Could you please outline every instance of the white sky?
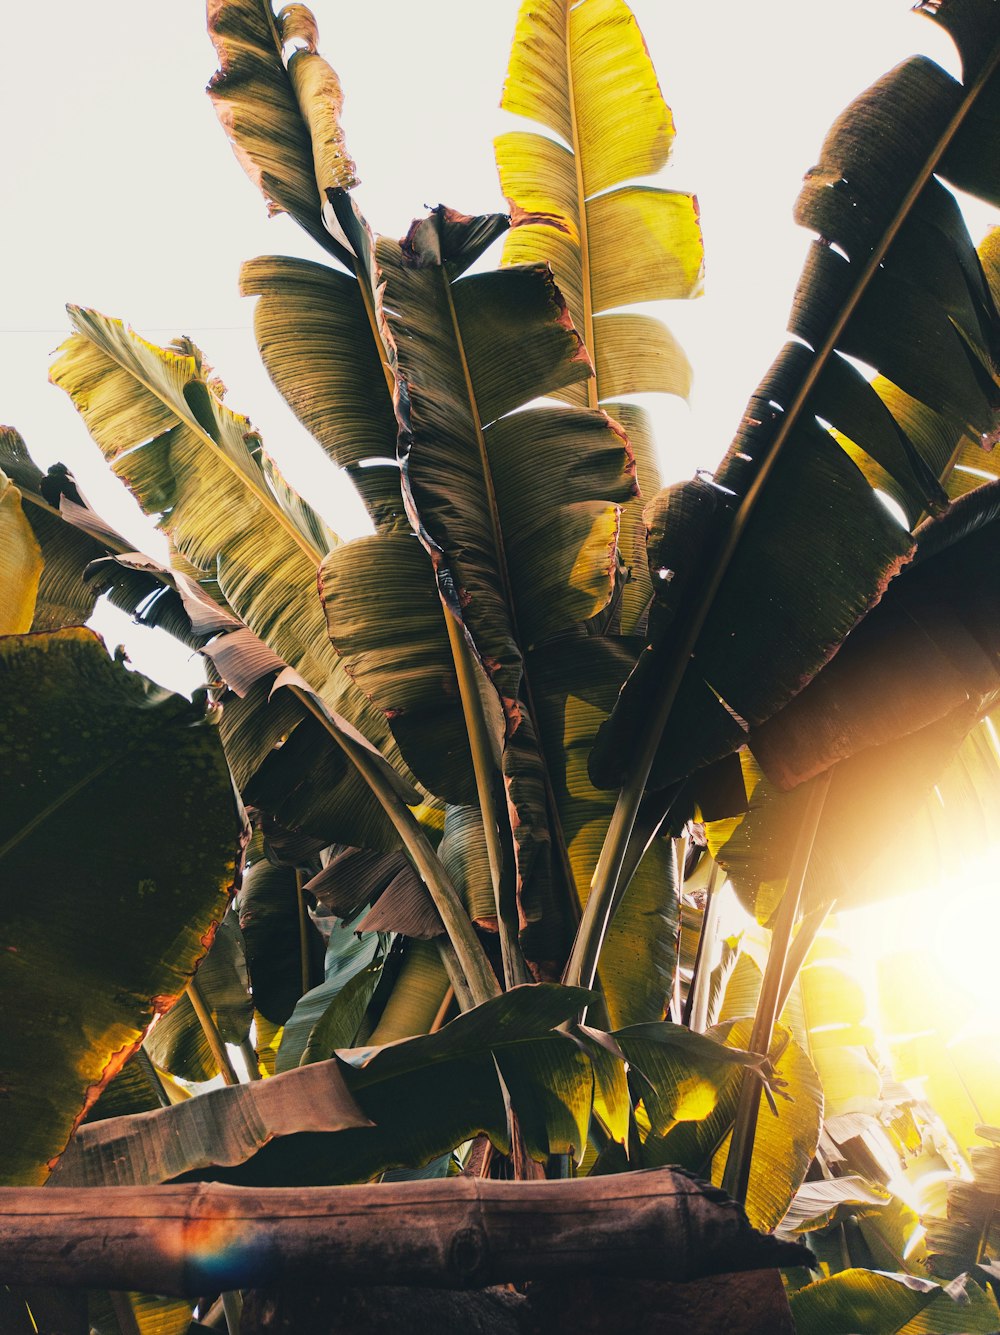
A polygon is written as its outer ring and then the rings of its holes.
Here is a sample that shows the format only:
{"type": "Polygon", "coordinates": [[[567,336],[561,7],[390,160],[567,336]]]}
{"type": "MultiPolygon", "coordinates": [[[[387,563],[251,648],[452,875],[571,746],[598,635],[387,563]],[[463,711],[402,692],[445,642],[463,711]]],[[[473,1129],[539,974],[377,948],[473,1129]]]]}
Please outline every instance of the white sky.
{"type": "MultiPolygon", "coordinates": [[[[70,300],[123,318],[155,342],[190,333],[227,384],[231,406],[251,417],[289,477],[346,537],[358,530],[358,509],[340,497],[332,469],[273,391],[258,361],[251,331],[251,304],[235,294],[239,263],[260,253],[292,253],[321,258],[313,243],[284,217],[268,221],[261,198],[234,160],[203,89],[215,66],[200,0],[106,0],[97,12],[75,0],[55,0],[46,7],[44,34],[30,27],[0,50],[0,176],[5,186],[0,275],[0,421],[18,427],[41,467],[60,459],[73,469],[96,506],[148,548],[153,545],[128,508],[65,395],[46,383],[48,357],[68,329],[62,304],[70,300]]],[[[777,349],[808,237],[791,223],[791,204],[829,124],[851,97],[912,51],[922,50],[954,68],[951,46],[931,23],[909,14],[908,0],[765,0],[752,6],[735,0],[632,0],[679,129],[674,161],[663,184],[699,194],[707,249],[706,296],[663,310],[695,364],[693,408],[667,403],[658,416],[660,445],[671,480],[719,462],[750,392],[777,349]]],[[[346,90],[345,129],[364,184],[357,195],[374,229],[399,236],[424,205],[444,202],[469,213],[503,208],[493,165],[491,138],[509,122],[496,108],[519,0],[470,5],[469,0],[370,0],[365,6],[314,0],[323,53],[339,72],[346,90]]],[[[176,678],[174,669],[145,656],[140,639],[105,621],[107,636],[126,638],[137,665],[176,678]]]]}

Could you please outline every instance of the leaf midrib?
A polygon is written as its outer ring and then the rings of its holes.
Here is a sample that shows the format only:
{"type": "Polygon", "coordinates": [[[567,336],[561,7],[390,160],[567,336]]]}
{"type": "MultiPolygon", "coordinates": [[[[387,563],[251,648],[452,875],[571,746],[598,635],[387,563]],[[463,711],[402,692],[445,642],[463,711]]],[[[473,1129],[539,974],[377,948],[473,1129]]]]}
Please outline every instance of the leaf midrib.
{"type": "Polygon", "coordinates": [[[588,408],[597,409],[599,404],[596,365],[596,349],[594,339],[594,321],[588,223],[582,159],[580,151],[575,82],[573,72],[571,25],[571,8],[574,0],[565,0],[565,51],[568,105],[570,117],[570,145],[573,158],[577,188],[578,229],[580,240],[581,268],[581,298],[583,306],[584,342],[594,364],[594,374],[586,382],[588,408]]]}
{"type": "MultiPolygon", "coordinates": [[[[266,488],[256,486],[247,475],[218,444],[212,435],[204,429],[190,409],[182,415],[173,402],[143,375],[124,364],[105,341],[98,342],[87,329],[80,327],[71,308],[70,314],[79,334],[98,349],[155,398],[165,405],[172,415],[210,447],[214,455],[279,525],[314,565],[319,565],[323,555],[302,533],[266,488]]],[[[206,383],[196,376],[185,383],[202,385],[214,404],[219,402],[206,383]]],[[[123,324],[122,329],[130,340],[135,336],[123,324]]],[[[218,405],[225,411],[231,411],[222,404],[218,405]]]]}

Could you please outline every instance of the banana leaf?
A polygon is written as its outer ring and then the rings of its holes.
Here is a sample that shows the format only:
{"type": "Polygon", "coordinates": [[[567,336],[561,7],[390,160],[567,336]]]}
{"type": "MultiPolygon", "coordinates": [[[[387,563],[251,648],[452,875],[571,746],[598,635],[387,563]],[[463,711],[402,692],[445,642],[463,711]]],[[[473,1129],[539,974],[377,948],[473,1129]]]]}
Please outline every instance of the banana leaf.
{"type": "Polygon", "coordinates": [[[520,9],[501,105],[549,132],[515,130],[496,139],[501,188],[510,202],[512,227],[504,246],[504,264],[549,261],[597,367],[596,381],[563,392],[570,400],[592,406],[621,395],[650,390],[687,394],[691,370],[676,342],[660,322],[642,314],[607,313],[608,308],[700,294],[703,250],[694,197],[630,182],[657,173],[668,161],[674,136],[673,118],[661,95],[652,63],[634,16],[622,0],[588,0],[572,8],[561,0],[527,0],[520,9]]]}
{"type": "Polygon", "coordinates": [[[990,840],[1000,797],[1000,766],[986,731],[976,725],[995,705],[1000,691],[995,630],[1000,587],[993,573],[992,552],[996,542],[999,484],[994,481],[955,501],[947,513],[918,527],[916,559],[844,645],[840,653],[795,700],[750,735],[750,746],[769,778],[754,789],[749,812],[719,854],[743,897],[765,920],[776,902],[807,787],[784,793],[779,790],[831,765],[835,766],[811,864],[806,900],[812,905],[836,899],[843,906],[898,892],[906,885],[905,870],[886,871],[901,859],[924,882],[960,832],[970,848],[990,840]],[[872,810],[880,812],[877,824],[868,819],[872,810]]]}
{"type": "MultiPolygon", "coordinates": [[[[799,198],[798,220],[818,232],[792,309],[789,342],[752,399],[740,429],[714,480],[717,503],[650,549],[651,568],[661,573],[662,611],[653,605],[650,652],[644,655],[595,751],[594,772],[602,784],[618,784],[637,753],[651,707],[662,711],[690,651],[695,658],[682,679],[674,716],[681,727],[667,727],[652,773],[659,786],[741,743],[744,725],[757,726],[789,700],[831,658],[848,632],[880,595],[910,551],[903,531],[891,529],[875,495],[827,428],[833,426],[888,468],[913,468],[914,452],[899,444],[895,464],[877,442],[892,434],[844,356],[858,357],[962,432],[991,433],[1000,396],[992,371],[998,332],[997,312],[979,259],[943,185],[960,156],[962,188],[988,197],[996,131],[990,111],[1000,20],[992,9],[975,8],[975,0],[951,0],[947,8],[970,19],[987,62],[956,81],[922,57],[907,61],[859,97],[834,126],[799,198]],[[697,571],[687,562],[693,529],[712,558],[697,571]],[[756,672],[762,643],[781,671],[756,672]],[[836,553],[836,559],[816,561],[817,551],[836,553]]],[[[929,486],[925,504],[940,507],[942,497],[929,486]]]]}
{"type": "Polygon", "coordinates": [[[18,634],[29,630],[33,623],[40,579],[43,567],[41,550],[22,507],[22,494],[6,474],[0,469],[0,579],[0,634],[18,634]]]}
{"type": "Polygon", "coordinates": [[[109,462],[149,515],[156,515],[179,554],[197,571],[216,579],[229,608],[282,659],[297,669],[332,709],[351,716],[375,742],[390,742],[381,718],[351,686],[325,636],[322,610],[315,599],[315,572],[321,555],[335,540],[315,514],[283,482],[248,421],[225,406],[197,348],[186,339],[165,350],[147,342],[115,320],[72,306],[68,311],[77,331],[63,346],[50,378],[70,395],[109,462]]]}
{"type": "Polygon", "coordinates": [[[223,913],[233,877],[238,825],[217,731],[204,725],[202,705],[164,693],[109,659],[97,635],[82,628],[0,640],[4,711],[2,857],[6,948],[1,957],[5,1017],[3,1065],[7,1087],[3,1180],[39,1184],[85,1110],[136,1048],[155,1013],[167,1010],[203,953],[212,924],[223,913]],[[44,895],[24,892],[44,884],[44,895]]]}
{"type": "Polygon", "coordinates": [[[375,933],[355,933],[338,924],[331,933],[324,962],[325,982],[302,994],[285,1024],[276,1064],[278,1073],[319,1060],[329,1059],[336,1049],[353,1046],[364,1015],[381,975],[387,947],[386,939],[375,933]]]}
{"type": "MultiPolygon", "coordinates": [[[[648,498],[662,485],[650,419],[643,410],[619,398],[648,390],[688,396],[693,379],[689,362],[675,338],[657,318],[620,307],[657,299],[694,297],[701,293],[702,247],[697,201],[690,195],[632,183],[658,172],[669,160],[675,129],[636,20],[623,0],[589,0],[572,8],[560,0],[526,0],[519,13],[501,106],[533,122],[533,129],[505,133],[494,142],[501,187],[509,202],[512,226],[504,245],[503,263],[549,262],[596,367],[594,380],[558,391],[566,401],[603,407],[624,426],[635,452],[639,484],[648,498]]],[[[621,630],[633,634],[651,598],[640,504],[636,497],[623,507],[619,545],[628,576],[619,607],[621,630]]]]}
{"type": "Polygon", "coordinates": [[[964,1273],[974,1272],[981,1262],[997,1256],[1000,1245],[1000,1146],[990,1144],[974,1146],[970,1154],[972,1181],[954,1179],[948,1183],[945,1218],[926,1214],[922,1220],[927,1232],[928,1264],[933,1274],[950,1280],[964,1273]]]}
{"type": "Polygon", "coordinates": [[[802,1288],[790,1296],[790,1306],[798,1335],[850,1335],[862,1329],[870,1335],[927,1335],[961,1330],[966,1335],[992,1335],[1000,1322],[1000,1313],[995,1300],[972,1283],[957,1282],[947,1286],[909,1275],[880,1274],[854,1268],[802,1288]]]}
{"type": "MultiPolygon", "coordinates": [[[[768,1232],[777,1227],[806,1176],[816,1150],[822,1122],[823,1094],[816,1072],[803,1050],[780,1025],[776,1027],[770,1053],[771,1071],[769,1078],[777,1096],[771,1104],[763,1090],[745,1209],[754,1226],[768,1232]]],[[[677,1163],[720,1184],[743,1075],[741,1066],[732,1065],[706,1116],[671,1126],[664,1135],[650,1134],[642,1145],[642,1162],[647,1166],[677,1163]]],[[[733,1047],[744,1050],[751,1034],[749,1020],[730,1025],[724,1040],[733,1047]]]]}
{"type": "MultiPolygon", "coordinates": [[[[634,662],[634,646],[611,637],[579,635],[534,648],[528,657],[528,667],[539,708],[539,727],[580,905],[586,904],[592,874],[610,821],[614,803],[612,795],[595,788],[587,775],[587,761],[597,729],[613,708],[617,692],[634,662]]],[[[613,1030],[662,1019],[673,987],[678,914],[677,871],[670,842],[656,838],[644,854],[607,933],[599,967],[601,986],[613,1030]]]]}
{"type": "MultiPolygon", "coordinates": [[[[332,638],[357,684],[384,709],[407,760],[427,787],[449,800],[466,806],[475,798],[466,720],[451,669],[439,599],[459,618],[489,675],[479,685],[495,755],[500,749],[514,820],[522,931],[544,919],[548,826],[545,774],[537,747],[528,686],[522,692],[523,648],[601,610],[611,596],[615,572],[616,504],[634,492],[633,463],[619,431],[603,414],[562,409],[513,411],[538,395],[591,372],[549,276],[538,266],[456,279],[489,223],[440,209],[413,227],[401,246],[381,240],[376,251],[387,344],[400,387],[397,400],[403,480],[409,511],[431,560],[404,534],[384,534],[332,551],[323,566],[322,587],[332,638]],[[551,495],[560,497],[553,522],[551,495]]],[[[551,929],[548,941],[533,944],[535,959],[559,955],[551,929]]]]}
{"type": "Polygon", "coordinates": [[[81,1127],[59,1175],[59,1185],[151,1183],[193,1175],[217,1180],[316,1185],[368,1180],[389,1167],[418,1167],[484,1130],[502,1148],[507,1148],[507,1112],[494,1060],[503,1066],[505,1083],[527,1091],[525,1136],[537,1151],[567,1152],[576,1147],[584,1102],[589,1116],[594,1074],[571,1037],[551,1030],[576,1012],[590,994],[544,984],[515,989],[457,1018],[437,1033],[381,1047],[341,1052],[335,1060],[307,1065],[258,1083],[212,1091],[175,1108],[81,1127]],[[533,1092],[561,1072],[541,1105],[533,1092]]]}
{"type": "Polygon", "coordinates": [[[267,0],[210,0],[207,25],[219,59],[219,68],[209,84],[209,95],[242,167],[265,195],[270,212],[288,212],[324,249],[344,254],[323,226],[322,210],[327,190],[349,189],[356,184],[355,166],[347,154],[339,124],[343,95],[335,73],[316,52],[317,31],[313,14],[303,5],[288,5],[277,18],[267,0]]]}
{"type": "Polygon", "coordinates": [[[259,859],[246,870],[235,904],[245,948],[254,1006],[270,1023],[284,1025],[290,1018],[300,997],[310,989],[305,979],[322,977],[324,947],[322,937],[307,915],[303,923],[300,913],[298,879],[295,869],[270,864],[266,859],[259,859]]]}
{"type": "Polygon", "coordinates": [[[929,726],[964,704],[984,712],[1000,691],[1000,645],[995,628],[1000,617],[1000,583],[991,560],[1000,534],[1000,482],[992,482],[964,495],[942,516],[917,527],[914,561],[890,586],[880,603],[853,633],[838,654],[792,702],[748,735],[749,747],[769,780],[788,789],[863,749],[884,744],[901,735],[929,726]]]}
{"type": "Polygon", "coordinates": [[[367,274],[358,279],[321,264],[290,257],[264,256],[245,263],[239,276],[242,295],[259,297],[254,309],[254,329],[261,358],[278,391],[337,466],[345,470],[379,532],[409,528],[403,513],[398,463],[395,458],[396,424],[383,364],[384,352],[376,339],[362,293],[367,274]]]}

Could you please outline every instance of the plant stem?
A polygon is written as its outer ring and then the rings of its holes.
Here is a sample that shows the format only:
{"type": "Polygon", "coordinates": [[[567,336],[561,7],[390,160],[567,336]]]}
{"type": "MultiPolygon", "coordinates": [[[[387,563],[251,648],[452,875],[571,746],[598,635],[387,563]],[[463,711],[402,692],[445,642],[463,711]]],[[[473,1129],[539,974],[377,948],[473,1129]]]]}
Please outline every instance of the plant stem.
{"type": "Polygon", "coordinates": [[[240,1294],[235,1291],[225,1291],[221,1295],[227,1327],[228,1335],[240,1335],[242,1312],[242,1300],[240,1294]]]}
{"type": "Polygon", "coordinates": [[[224,1041],[197,982],[196,977],[192,977],[188,982],[186,991],[214,1058],[226,1084],[235,1085],[240,1083],[239,1079],[228,1053],[224,1041]]]}
{"type": "MultiPolygon", "coordinates": [[[[797,834],[784,895],[779,906],[748,1047],[749,1051],[764,1057],[768,1056],[781,998],[786,995],[794,975],[788,967],[789,950],[814,843],[832,777],[832,770],[828,770],[813,780],[797,834]]],[[[760,1103],[761,1076],[749,1068],[744,1071],[731,1142],[722,1184],[724,1191],[741,1203],[745,1203],[760,1103]]]]}
{"type": "MultiPolygon", "coordinates": [[[[486,954],[457,892],[444,867],[413,814],[375,763],[366,749],[339,730],[316,697],[300,686],[290,685],[290,689],[308,711],[316,718],[357,769],[383,807],[437,907],[473,1004],[479,1004],[500,994],[500,989],[486,954]]],[[[461,997],[462,993],[456,984],[456,995],[461,997]]]]}
{"type": "Polygon", "coordinates": [[[307,908],[303,891],[304,880],[301,870],[296,868],[295,875],[299,938],[301,985],[303,995],[311,990],[312,984],[309,945],[309,924],[307,908]]]}
{"type": "Polygon", "coordinates": [[[714,943],[719,917],[719,899],[715,892],[719,869],[718,864],[713,861],[706,892],[706,899],[693,973],[688,995],[685,1022],[693,1031],[703,1033],[707,1027],[711,985],[711,956],[709,952],[714,943]]]}
{"type": "Polygon", "coordinates": [[[834,905],[832,899],[829,903],[815,910],[803,918],[798,930],[789,948],[776,1013],[780,1015],[787,1001],[792,986],[807,957],[808,953],[822,928],[834,905]]]}
{"type": "Polygon", "coordinates": [[[238,1046],[244,1060],[250,1081],[256,1081],[262,1079],[259,1063],[259,1055],[248,1037],[238,1046]]]}
{"type": "MultiPolygon", "coordinates": [[[[501,832],[503,827],[497,801],[497,783],[498,775],[472,654],[463,630],[442,599],[442,608],[456,672],[472,757],[496,909],[504,978],[507,989],[531,980],[519,945],[516,907],[504,881],[505,858],[501,832]]],[[[503,824],[508,824],[504,813],[503,824]]]]}
{"type": "Polygon", "coordinates": [[[453,990],[456,1002],[462,1012],[470,1010],[476,1004],[469,989],[454,949],[446,935],[436,938],[437,948],[448,977],[450,986],[453,990]]]}
{"type": "Polygon", "coordinates": [[[170,1106],[170,1101],[158,1072],[146,1049],[141,1044],[135,1056],[136,1062],[144,1071],[154,1090],[159,1106],[165,1108],[170,1106]]]}
{"type": "Polygon", "coordinates": [[[438,1032],[445,1022],[446,1017],[451,1006],[455,999],[455,991],[453,986],[449,985],[440,1006],[428,1032],[431,1034],[438,1032]]]}
{"type": "Polygon", "coordinates": [[[677,921],[674,976],[671,1007],[672,1017],[677,1024],[682,1023],[683,1007],[681,996],[681,951],[683,935],[683,899],[686,877],[686,870],[689,839],[687,831],[682,838],[671,840],[672,852],[677,864],[676,880],[677,884],[676,895],[678,916],[677,921]]]}

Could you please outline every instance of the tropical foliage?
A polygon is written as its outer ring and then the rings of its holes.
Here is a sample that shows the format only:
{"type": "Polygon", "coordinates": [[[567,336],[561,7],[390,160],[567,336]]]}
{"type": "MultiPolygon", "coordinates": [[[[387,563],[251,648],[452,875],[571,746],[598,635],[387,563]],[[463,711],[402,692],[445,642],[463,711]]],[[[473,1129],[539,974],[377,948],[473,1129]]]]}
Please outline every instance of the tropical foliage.
{"type": "MultiPolygon", "coordinates": [[[[262,1185],[336,1184],[401,1173],[561,1175],[679,1164],[729,1189],[757,1227],[808,1236],[818,1273],[789,1281],[801,1332],[949,1329],[997,1329],[989,1254],[996,1146],[978,1150],[923,1246],[891,1179],[938,1137],[953,1167],[1000,1089],[999,1077],[943,1133],[929,1105],[892,1079],[829,914],[884,894],[887,866],[948,836],[987,832],[1000,795],[1000,760],[987,726],[999,689],[998,480],[986,481],[1000,407],[999,234],[974,248],[952,187],[997,204],[999,15],[990,0],[938,0],[919,5],[957,41],[962,79],[914,57],[865,92],[834,125],[800,193],[797,219],[815,235],[781,350],[715,474],[661,487],[650,419],[628,395],[688,392],[691,370],[671,333],[639,304],[698,295],[703,261],[695,199],[644,181],[668,162],[674,127],[636,23],[623,0],[524,0],[502,103],[528,122],[495,145],[509,215],[469,216],[439,205],[397,241],[373,233],[350,195],[357,179],[340,126],[342,92],[305,6],[212,0],[208,24],[220,61],[209,91],[238,159],[272,208],[290,213],[323,252],[315,261],[265,255],[242,268],[262,358],[277,388],[363,498],[372,533],[343,543],[286,480],[189,339],[157,347],[117,320],[76,306],[51,379],[71,397],[107,461],[170,540],[168,565],[136,551],[94,513],[64,468],[41,475],[13,430],[0,435],[0,658],[5,677],[2,829],[6,1080],[5,1182],[98,1185],[211,1179],[262,1185]],[[176,700],[109,661],[84,623],[99,593],[205,656],[209,699],[176,700]]],[[[190,1307],[95,1294],[89,1318],[98,1330],[187,1330],[190,1307]]],[[[901,1076],[927,1074],[928,1043],[901,1076]]]]}

